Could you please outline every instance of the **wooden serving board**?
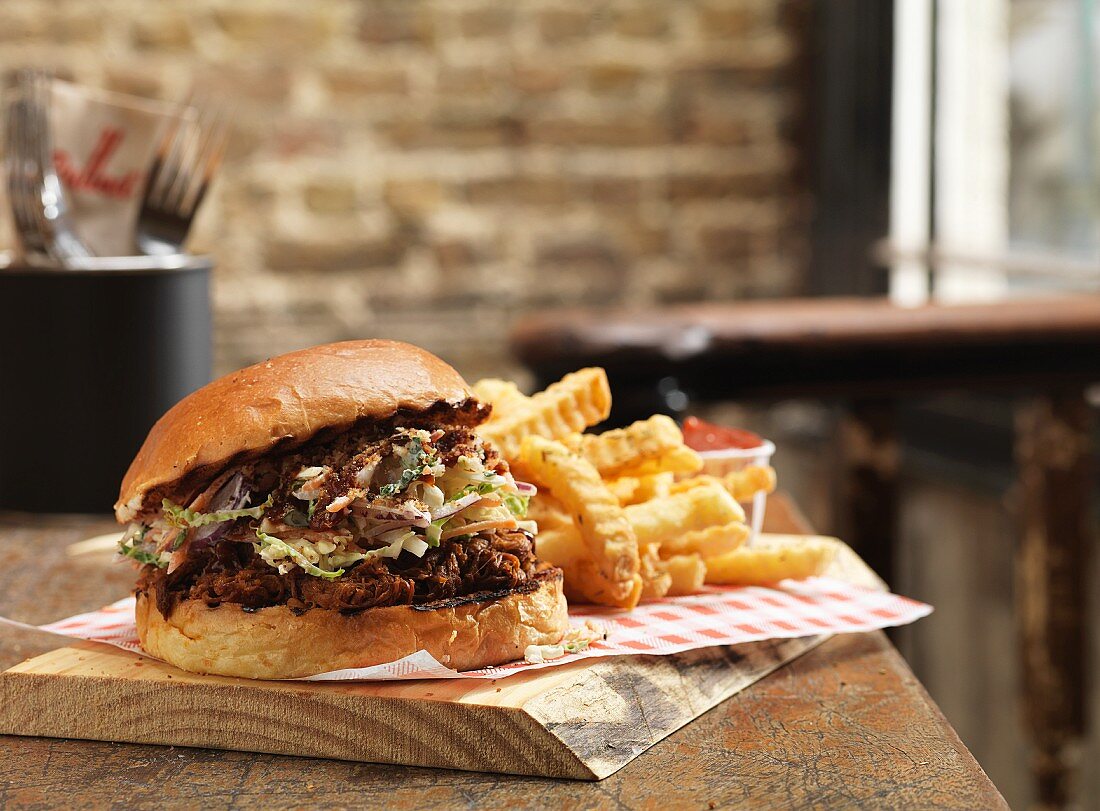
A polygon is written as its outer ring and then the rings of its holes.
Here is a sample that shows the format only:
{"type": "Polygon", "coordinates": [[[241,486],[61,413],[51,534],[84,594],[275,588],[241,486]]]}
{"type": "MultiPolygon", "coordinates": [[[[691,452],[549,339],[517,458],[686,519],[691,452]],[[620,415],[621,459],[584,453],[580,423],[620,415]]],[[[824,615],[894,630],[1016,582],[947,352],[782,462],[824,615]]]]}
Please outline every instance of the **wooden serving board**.
{"type": "MultiPolygon", "coordinates": [[[[178,745],[593,780],[607,777],[661,739],[749,685],[826,640],[824,636],[706,648],[668,656],[623,656],[593,659],[493,680],[444,680],[389,682],[275,682],[190,674],[164,663],[99,643],[77,643],[31,659],[0,674],[0,733],[178,745]]],[[[872,586],[881,583],[850,549],[837,541],[838,556],[829,575],[872,586]]],[[[799,543],[798,536],[770,536],[784,542],[799,543]]]]}

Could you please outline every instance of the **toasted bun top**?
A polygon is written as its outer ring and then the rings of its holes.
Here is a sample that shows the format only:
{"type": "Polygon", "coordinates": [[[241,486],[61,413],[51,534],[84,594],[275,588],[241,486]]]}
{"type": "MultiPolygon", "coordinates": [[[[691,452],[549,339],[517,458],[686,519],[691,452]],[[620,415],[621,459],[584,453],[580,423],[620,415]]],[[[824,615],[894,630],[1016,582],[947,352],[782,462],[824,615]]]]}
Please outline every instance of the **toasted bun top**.
{"type": "Polygon", "coordinates": [[[453,368],[429,352],[405,343],[383,340],[360,340],[323,345],[282,355],[222,377],[181,400],[156,422],[124,477],[114,512],[121,523],[132,520],[148,497],[165,496],[175,484],[207,474],[211,477],[233,460],[258,457],[277,447],[295,447],[324,431],[343,431],[360,421],[392,418],[397,412],[416,413],[435,408],[455,409],[473,400],[467,384],[453,368]]]}

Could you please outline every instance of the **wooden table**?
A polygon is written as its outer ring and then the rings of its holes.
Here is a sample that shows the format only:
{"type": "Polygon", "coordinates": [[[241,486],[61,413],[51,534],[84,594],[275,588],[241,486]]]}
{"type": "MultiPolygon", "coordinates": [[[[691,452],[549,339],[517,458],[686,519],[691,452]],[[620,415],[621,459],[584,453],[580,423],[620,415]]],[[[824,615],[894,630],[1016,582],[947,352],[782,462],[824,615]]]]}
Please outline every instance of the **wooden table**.
{"type": "MultiPolygon", "coordinates": [[[[886,638],[877,632],[835,637],[685,727],[602,782],[593,783],[320,760],[247,753],[66,740],[0,736],[0,808],[202,807],[206,809],[362,806],[507,808],[516,807],[647,807],[846,808],[869,804],[899,808],[1007,808],[1003,799],[886,638]]],[[[68,558],[63,551],[67,544],[114,528],[109,518],[0,514],[0,614],[38,624],[91,608],[125,595],[134,577],[128,566],[112,563],[107,553],[68,558]]],[[[55,639],[34,632],[0,628],[0,668],[59,645],[55,639]]],[[[767,529],[774,532],[805,532],[809,528],[790,502],[779,496],[769,506],[767,529]]]]}
{"type": "Polygon", "coordinates": [[[698,304],[647,310],[577,310],[549,312],[525,318],[513,334],[513,350],[543,385],[578,367],[595,365],[607,368],[622,421],[684,407],[684,392],[701,401],[826,397],[846,406],[837,431],[835,490],[838,497],[836,531],[889,583],[893,578],[898,496],[899,449],[896,408],[901,395],[1001,391],[1021,395],[1015,427],[1020,533],[1016,553],[1020,667],[1026,727],[1033,751],[1031,762],[1040,801],[1053,808],[1069,805],[1087,716],[1086,677],[1090,556],[1096,540],[1091,510],[1093,414],[1084,390],[1100,379],[1100,295],[1018,299],[984,304],[899,307],[884,299],[829,298],[698,304]]]}

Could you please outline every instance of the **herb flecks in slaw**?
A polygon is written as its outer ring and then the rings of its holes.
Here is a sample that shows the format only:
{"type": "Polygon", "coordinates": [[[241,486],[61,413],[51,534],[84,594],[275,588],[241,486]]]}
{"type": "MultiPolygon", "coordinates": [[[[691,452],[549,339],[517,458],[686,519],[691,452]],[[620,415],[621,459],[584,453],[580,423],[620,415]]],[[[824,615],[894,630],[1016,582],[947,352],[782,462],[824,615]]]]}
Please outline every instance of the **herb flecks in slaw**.
{"type": "Polygon", "coordinates": [[[419,557],[443,542],[499,530],[536,531],[532,522],[526,520],[527,504],[535,488],[515,481],[502,461],[470,433],[460,447],[437,443],[447,432],[398,428],[390,435],[323,458],[309,458],[309,451],[299,451],[285,463],[277,460],[264,469],[243,468],[248,481],[259,480],[268,484],[227,504],[211,498],[210,491],[199,495],[186,507],[164,499],[160,513],[132,526],[120,541],[120,552],[142,564],[171,568],[179,565],[192,544],[229,542],[250,543],[257,557],[283,575],[299,570],[317,578],[335,579],[363,561],[412,555],[419,557]],[[265,500],[249,508],[248,497],[265,500]],[[210,509],[211,503],[236,509],[210,509]]]}

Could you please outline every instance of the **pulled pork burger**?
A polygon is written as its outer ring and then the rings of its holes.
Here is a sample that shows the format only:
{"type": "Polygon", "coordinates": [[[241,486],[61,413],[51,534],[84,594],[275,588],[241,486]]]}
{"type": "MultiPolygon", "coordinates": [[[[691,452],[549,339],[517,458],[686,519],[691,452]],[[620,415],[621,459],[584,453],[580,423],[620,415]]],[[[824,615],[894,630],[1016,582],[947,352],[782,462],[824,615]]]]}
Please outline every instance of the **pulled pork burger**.
{"type": "Polygon", "coordinates": [[[156,423],[125,476],[115,511],[119,521],[128,525],[119,550],[142,566],[137,588],[136,620],[141,643],[150,654],[192,672],[275,679],[389,662],[422,649],[449,667],[465,670],[521,659],[527,646],[559,643],[568,625],[561,570],[538,562],[534,549],[535,524],[524,519],[533,487],[514,480],[505,461],[473,432],[491,409],[477,401],[456,371],[430,353],[403,343],[367,340],[325,345],[277,357],[219,379],[181,401],[156,423]]]}

